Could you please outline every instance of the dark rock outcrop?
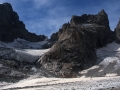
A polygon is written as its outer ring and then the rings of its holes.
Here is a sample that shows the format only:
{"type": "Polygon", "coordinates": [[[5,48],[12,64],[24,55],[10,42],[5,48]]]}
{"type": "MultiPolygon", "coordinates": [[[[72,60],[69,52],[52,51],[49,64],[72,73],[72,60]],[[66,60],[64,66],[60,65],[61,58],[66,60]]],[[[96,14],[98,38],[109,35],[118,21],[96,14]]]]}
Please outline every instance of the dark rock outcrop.
{"type": "Polygon", "coordinates": [[[19,38],[34,42],[35,41],[42,41],[47,38],[45,37],[47,36],[41,35],[37,35],[33,33],[31,33],[27,31],[23,22],[19,20],[19,18],[18,14],[14,11],[13,10],[12,6],[8,3],[2,3],[4,4],[0,4],[0,41],[7,42],[11,42],[15,40],[13,39],[19,38]]]}
{"type": "Polygon", "coordinates": [[[116,27],[114,33],[115,31],[116,39],[116,43],[120,43],[120,19],[116,27]]]}
{"type": "Polygon", "coordinates": [[[78,71],[88,68],[96,63],[96,56],[95,49],[98,48],[102,47],[111,42],[114,40],[114,36],[112,31],[110,29],[109,24],[108,17],[104,10],[102,10],[96,15],[89,15],[85,14],[81,16],[73,16],[70,22],[70,24],[68,23],[64,24],[60,30],[55,34],[53,34],[51,39],[57,41],[48,52],[41,57],[38,62],[38,64],[40,64],[44,67],[51,72],[52,72],[59,76],[66,77],[76,77],[78,71]],[[52,38],[55,37],[55,39],[52,38]],[[58,42],[57,40],[58,38],[58,42]]]}
{"type": "Polygon", "coordinates": [[[74,26],[74,25],[86,23],[90,23],[93,24],[94,23],[99,25],[103,25],[109,27],[109,22],[106,12],[103,10],[102,10],[96,15],[90,15],[84,14],[81,16],[73,16],[71,20],[70,25],[74,26]]]}
{"type": "Polygon", "coordinates": [[[60,28],[58,32],[52,34],[50,38],[50,42],[53,42],[58,41],[59,38],[63,31],[64,30],[68,27],[69,27],[70,23],[69,25],[69,22],[64,24],[63,25],[61,29],[60,28]]]}
{"type": "Polygon", "coordinates": [[[96,43],[97,47],[96,45],[97,48],[105,46],[107,43],[112,42],[115,38],[115,36],[113,36],[114,32],[110,30],[108,16],[104,10],[101,10],[98,14],[94,15],[86,14],[81,15],[83,16],[77,16],[73,15],[71,20],[70,21],[70,25],[69,22],[64,24],[63,25],[61,29],[59,29],[59,31],[55,33],[52,34],[50,40],[51,41],[58,41],[58,40],[60,36],[63,31],[64,30],[69,27],[83,27],[83,26],[87,29],[85,30],[91,31],[91,29],[97,29],[96,36],[98,36],[97,40],[98,39],[97,41],[96,39],[97,43],[96,41],[97,45],[96,43]],[[101,26],[99,27],[104,26],[101,28],[97,27],[95,28],[93,27],[97,25],[101,26]]]}
{"type": "Polygon", "coordinates": [[[48,39],[48,43],[44,44],[42,47],[43,49],[47,49],[52,47],[55,42],[58,41],[58,40],[64,29],[66,29],[66,28],[69,24],[70,23],[67,23],[63,24],[63,25],[61,29],[60,28],[58,32],[52,34],[49,40],[48,39]]]}
{"type": "Polygon", "coordinates": [[[40,57],[41,56],[36,56],[26,53],[20,52],[14,49],[5,47],[0,47],[0,81],[10,82],[14,82],[30,77],[31,75],[35,75],[37,72],[37,76],[39,73],[39,77],[50,77],[54,74],[51,75],[51,73],[46,73],[48,72],[43,69],[45,68],[37,69],[36,64],[36,59],[37,61],[40,57]]]}

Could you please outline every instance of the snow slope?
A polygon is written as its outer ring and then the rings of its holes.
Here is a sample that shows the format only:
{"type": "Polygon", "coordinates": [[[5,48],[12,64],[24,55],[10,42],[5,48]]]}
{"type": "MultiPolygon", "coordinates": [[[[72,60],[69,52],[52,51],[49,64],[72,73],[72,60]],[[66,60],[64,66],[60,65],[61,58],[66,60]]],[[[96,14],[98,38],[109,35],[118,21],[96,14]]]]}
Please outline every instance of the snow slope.
{"type": "Polygon", "coordinates": [[[40,49],[42,46],[43,45],[46,43],[47,43],[47,41],[35,42],[30,42],[23,39],[17,38],[19,39],[15,39],[14,42],[9,43],[5,43],[0,41],[0,47],[11,48],[25,49],[40,49]]]}
{"type": "Polygon", "coordinates": [[[96,65],[88,69],[84,70],[81,72],[80,71],[80,76],[86,75],[84,76],[89,77],[100,77],[111,76],[115,76],[119,75],[120,77],[120,45],[114,42],[109,44],[105,47],[101,48],[97,50],[96,49],[97,57],[98,57],[97,60],[98,60],[96,65]]]}
{"type": "Polygon", "coordinates": [[[4,48],[0,48],[0,57],[4,58],[2,59],[12,60],[23,61],[30,62],[34,62],[39,59],[41,55],[42,55],[50,49],[38,50],[40,49],[18,49],[4,48]]]}
{"type": "Polygon", "coordinates": [[[43,72],[42,70],[38,70],[37,71],[36,66],[34,66],[35,63],[33,62],[36,62],[41,56],[42,55],[50,49],[43,49],[45,50],[40,49],[43,44],[47,42],[48,41],[36,42],[29,42],[25,40],[21,39],[18,39],[14,40],[14,42],[8,43],[0,42],[0,81],[15,82],[27,77],[28,77],[33,74],[39,71],[38,76],[39,74],[39,77],[47,76],[51,76],[45,73],[47,72],[43,72]]]}
{"type": "Polygon", "coordinates": [[[42,46],[43,45],[46,43],[47,43],[47,41],[35,42],[31,42],[21,39],[17,38],[19,39],[15,39],[14,42],[9,43],[5,43],[0,41],[0,57],[3,57],[5,59],[10,59],[20,61],[34,62],[38,59],[39,59],[41,55],[42,55],[50,49],[43,49],[45,50],[40,49],[42,46]]]}
{"type": "Polygon", "coordinates": [[[33,49],[15,49],[15,51],[16,55],[12,55],[17,58],[16,59],[16,60],[21,61],[34,62],[40,58],[41,56],[42,55],[46,52],[50,50],[48,49],[41,50],[33,49]],[[17,56],[18,57],[16,57],[16,56],[17,56]]]}
{"type": "MultiPolygon", "coordinates": [[[[16,83],[4,83],[6,82],[0,83],[0,89],[2,90],[2,89],[6,90],[10,89],[11,90],[120,90],[120,78],[119,74],[120,68],[120,45],[117,44],[113,42],[114,43],[109,44],[105,47],[101,48],[97,50],[96,51],[98,58],[98,60],[97,65],[94,66],[90,68],[80,72],[80,76],[77,77],[79,78],[42,78],[31,76],[30,78],[22,80],[16,83]]],[[[30,54],[32,52],[25,50],[27,51],[18,51],[22,53],[25,52],[30,54]]]]}
{"type": "MultiPolygon", "coordinates": [[[[35,76],[31,76],[30,78],[22,80],[16,83],[11,83],[1,82],[0,85],[1,86],[0,89],[10,90],[120,90],[120,45],[117,44],[113,42],[114,43],[109,44],[105,47],[101,48],[97,50],[96,51],[98,58],[97,64],[90,68],[83,71],[79,72],[80,76],[79,74],[78,78],[40,78],[35,76]]],[[[31,54],[31,51],[27,50],[23,51],[18,50],[18,52],[31,54]]]]}

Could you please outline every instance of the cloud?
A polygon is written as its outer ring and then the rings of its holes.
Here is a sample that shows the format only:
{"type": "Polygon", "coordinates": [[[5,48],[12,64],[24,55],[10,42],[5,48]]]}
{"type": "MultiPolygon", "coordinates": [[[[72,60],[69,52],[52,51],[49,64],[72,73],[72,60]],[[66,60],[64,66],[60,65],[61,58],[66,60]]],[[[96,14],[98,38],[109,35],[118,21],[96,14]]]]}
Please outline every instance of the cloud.
{"type": "Polygon", "coordinates": [[[36,5],[34,5],[34,8],[32,8],[32,11],[36,11],[36,12],[32,13],[34,12],[31,12],[32,14],[31,18],[34,18],[32,19],[28,19],[30,20],[25,21],[26,26],[27,24],[26,28],[31,32],[36,32],[38,34],[44,34],[48,36],[49,38],[51,34],[58,31],[60,27],[61,29],[62,25],[62,24],[67,23],[70,19],[71,15],[67,15],[70,14],[65,11],[68,11],[68,8],[63,6],[60,7],[56,5],[55,7],[54,4],[54,0],[46,0],[42,2],[39,2],[42,0],[38,1],[40,0],[34,0],[35,3],[36,5]],[[42,8],[44,7],[44,10],[41,10],[41,8],[42,8]],[[50,8],[47,8],[47,11],[45,8],[48,7],[50,8]],[[37,10],[36,10],[36,6],[37,4],[37,10]],[[47,6],[50,5],[52,6],[47,6]]]}
{"type": "Polygon", "coordinates": [[[52,3],[54,0],[33,0],[33,2],[36,8],[39,9],[46,7],[49,7],[52,3]]]}
{"type": "Polygon", "coordinates": [[[44,34],[48,36],[49,38],[51,35],[51,34],[59,30],[60,27],[61,29],[62,24],[66,22],[68,22],[69,18],[68,20],[68,17],[60,18],[62,17],[54,19],[52,18],[48,18],[50,19],[46,18],[42,19],[33,20],[29,22],[30,21],[26,22],[29,27],[26,27],[30,30],[32,31],[30,32],[37,32],[37,34],[44,34]]]}

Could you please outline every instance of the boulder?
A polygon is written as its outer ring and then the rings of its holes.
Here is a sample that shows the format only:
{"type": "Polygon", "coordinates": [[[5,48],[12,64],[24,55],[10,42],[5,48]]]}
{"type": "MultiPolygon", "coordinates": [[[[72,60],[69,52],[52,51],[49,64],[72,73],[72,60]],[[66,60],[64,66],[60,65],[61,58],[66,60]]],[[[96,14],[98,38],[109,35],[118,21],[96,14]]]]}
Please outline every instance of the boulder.
{"type": "Polygon", "coordinates": [[[70,23],[67,23],[63,24],[62,28],[56,33],[58,40],[56,38],[56,42],[51,48],[51,49],[40,58],[37,63],[39,66],[39,64],[41,65],[49,71],[61,77],[76,77],[79,71],[86,69],[90,67],[96,63],[96,56],[95,49],[98,48],[102,47],[111,42],[114,40],[114,36],[112,31],[111,31],[109,27],[109,23],[107,15],[104,10],[102,10],[96,15],[89,15],[85,14],[81,16],[72,16],[72,18],[70,21],[70,23]]]}

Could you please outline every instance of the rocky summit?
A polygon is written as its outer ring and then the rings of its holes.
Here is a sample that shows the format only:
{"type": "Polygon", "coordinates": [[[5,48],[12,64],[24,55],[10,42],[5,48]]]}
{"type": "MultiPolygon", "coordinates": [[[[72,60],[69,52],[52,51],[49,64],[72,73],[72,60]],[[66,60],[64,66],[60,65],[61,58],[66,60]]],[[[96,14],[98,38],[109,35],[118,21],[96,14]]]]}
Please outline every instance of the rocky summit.
{"type": "Polygon", "coordinates": [[[49,71],[59,76],[64,77],[76,77],[78,73],[78,71],[89,68],[90,67],[96,63],[96,61],[97,57],[95,52],[96,48],[100,48],[105,46],[109,43],[113,41],[114,41],[114,32],[110,30],[108,16],[104,10],[101,10],[98,14],[94,15],[89,15],[85,14],[81,16],[72,16],[70,22],[63,24],[62,28],[56,33],[55,33],[51,36],[51,40],[56,42],[47,53],[44,54],[38,61],[38,65],[41,65],[49,71]]]}
{"type": "Polygon", "coordinates": [[[42,41],[46,39],[46,36],[42,35],[37,35],[33,33],[28,32],[28,31],[25,27],[24,23],[23,22],[19,20],[19,16],[18,15],[15,11],[14,12],[12,7],[11,4],[7,3],[2,3],[4,4],[0,4],[0,41],[6,42],[10,42],[15,41],[13,40],[19,38],[34,42],[37,41],[42,41]]]}

